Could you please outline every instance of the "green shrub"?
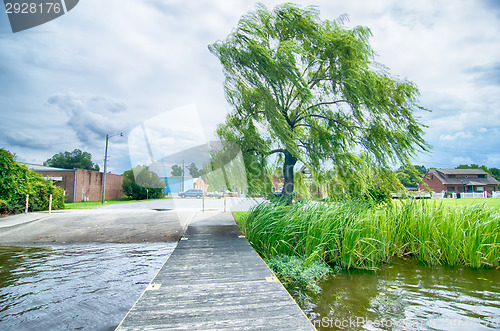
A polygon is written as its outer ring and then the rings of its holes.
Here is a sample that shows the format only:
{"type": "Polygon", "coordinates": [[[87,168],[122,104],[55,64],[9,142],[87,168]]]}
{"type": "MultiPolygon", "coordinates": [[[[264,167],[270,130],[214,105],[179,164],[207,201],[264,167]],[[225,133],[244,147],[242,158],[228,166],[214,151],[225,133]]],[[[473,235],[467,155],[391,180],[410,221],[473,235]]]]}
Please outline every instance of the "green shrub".
{"type": "Polygon", "coordinates": [[[11,213],[16,214],[24,211],[26,203],[25,197],[29,194],[28,207],[29,211],[34,211],[47,210],[49,203],[49,195],[52,194],[52,209],[60,209],[64,208],[64,193],[62,189],[56,186],[52,186],[50,182],[44,179],[38,174],[15,161],[15,157],[8,151],[4,149],[0,149],[0,199],[6,202],[5,213],[11,213]]]}
{"type": "Polygon", "coordinates": [[[139,200],[148,198],[151,199],[157,199],[163,197],[166,184],[164,180],[160,178],[157,174],[148,170],[148,167],[142,166],[138,166],[133,169],[126,171],[123,174],[124,178],[122,188],[127,196],[133,199],[139,200]]]}
{"type": "Polygon", "coordinates": [[[9,210],[9,206],[7,201],[3,200],[0,199],[0,216],[3,215],[7,214],[9,210]]]}
{"type": "Polygon", "coordinates": [[[269,267],[286,287],[298,291],[307,291],[317,295],[321,290],[318,284],[334,273],[334,269],[329,266],[324,262],[317,259],[310,261],[302,257],[290,256],[279,256],[264,260],[269,267]]]}

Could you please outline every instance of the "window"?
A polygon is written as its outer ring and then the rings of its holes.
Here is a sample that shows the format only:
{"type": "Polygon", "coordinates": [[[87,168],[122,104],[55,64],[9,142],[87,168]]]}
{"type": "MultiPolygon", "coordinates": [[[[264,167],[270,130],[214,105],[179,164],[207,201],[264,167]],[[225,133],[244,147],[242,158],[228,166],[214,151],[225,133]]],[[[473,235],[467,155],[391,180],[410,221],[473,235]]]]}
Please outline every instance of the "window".
{"type": "Polygon", "coordinates": [[[484,187],[480,186],[476,187],[476,192],[484,192],[484,187]]]}
{"type": "Polygon", "coordinates": [[[449,186],[448,188],[447,186],[447,191],[450,192],[454,192],[455,191],[455,187],[453,186],[449,186]]]}
{"type": "Polygon", "coordinates": [[[457,176],[455,175],[450,175],[452,174],[448,175],[448,178],[454,178],[457,176]]]}
{"type": "Polygon", "coordinates": [[[486,175],[482,174],[478,175],[478,178],[486,178],[486,175]]]}

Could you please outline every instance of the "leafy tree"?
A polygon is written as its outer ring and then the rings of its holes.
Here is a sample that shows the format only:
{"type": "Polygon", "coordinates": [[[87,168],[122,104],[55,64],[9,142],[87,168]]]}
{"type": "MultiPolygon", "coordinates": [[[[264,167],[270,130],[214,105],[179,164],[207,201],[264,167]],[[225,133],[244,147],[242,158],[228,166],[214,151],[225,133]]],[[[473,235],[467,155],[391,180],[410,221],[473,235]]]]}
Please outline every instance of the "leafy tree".
{"type": "Polygon", "coordinates": [[[171,176],[182,176],[182,167],[178,165],[174,164],[173,166],[172,164],[171,171],[171,176]]]}
{"type": "Polygon", "coordinates": [[[0,214],[11,213],[19,213],[23,211],[25,207],[25,196],[29,194],[28,207],[30,211],[48,210],[49,201],[49,194],[53,195],[52,206],[53,209],[60,209],[64,208],[64,192],[61,188],[54,186],[48,181],[44,179],[40,175],[15,161],[15,156],[5,149],[0,149],[0,214]]]}
{"type": "Polygon", "coordinates": [[[420,183],[427,170],[424,166],[413,166],[405,165],[407,166],[402,166],[397,170],[396,175],[397,179],[400,181],[403,186],[408,187],[417,187],[417,184],[420,183]]]}
{"type": "Polygon", "coordinates": [[[362,199],[377,203],[386,202],[391,199],[391,193],[399,191],[402,189],[399,185],[394,171],[390,169],[376,166],[376,162],[365,152],[360,155],[361,160],[356,166],[347,170],[341,167],[335,167],[327,171],[327,175],[321,183],[327,187],[328,196],[330,200],[358,199],[362,199]]]}
{"type": "Polygon", "coordinates": [[[191,163],[188,167],[188,170],[191,176],[191,177],[196,178],[203,176],[205,173],[203,169],[198,169],[195,163],[191,163]]]}
{"type": "Polygon", "coordinates": [[[455,168],[458,169],[480,169],[484,170],[488,172],[488,168],[486,166],[482,165],[480,166],[476,164],[473,164],[469,165],[460,165],[455,168]]]}
{"type": "Polygon", "coordinates": [[[209,150],[210,158],[209,162],[203,166],[203,170],[209,185],[208,191],[228,191],[235,192],[239,190],[243,192],[254,192],[256,191],[249,190],[246,173],[249,168],[245,168],[245,164],[241,154],[240,146],[226,141],[222,141],[219,143],[212,142],[209,150]]]}
{"type": "Polygon", "coordinates": [[[500,180],[500,169],[496,168],[490,168],[489,170],[492,176],[498,180],[499,182],[500,180]]]}
{"type": "Polygon", "coordinates": [[[136,166],[134,169],[125,171],[123,174],[124,178],[122,186],[123,190],[127,196],[137,200],[144,199],[148,197],[153,199],[162,198],[166,184],[164,180],[160,178],[157,174],[148,170],[148,167],[142,166],[136,166]]]}
{"type": "Polygon", "coordinates": [[[290,203],[294,187],[294,166],[299,162],[306,164],[318,179],[325,161],[332,161],[336,166],[347,169],[360,163],[359,150],[366,150],[383,168],[396,161],[406,164],[417,149],[427,150],[427,145],[423,138],[423,126],[413,115],[414,110],[424,109],[417,105],[418,89],[413,83],[392,77],[385,68],[374,61],[374,53],[369,44],[370,30],[360,26],[350,29],[343,27],[343,17],[335,21],[320,20],[318,10],[309,7],[304,9],[292,4],[283,4],[270,11],[263,4],[242,18],[237,27],[225,40],[209,45],[210,51],[218,57],[222,64],[225,77],[225,91],[228,102],[235,108],[227,117],[225,124],[219,126],[218,133],[221,138],[240,144],[245,157],[246,166],[251,168],[264,157],[276,153],[283,155],[284,193],[290,203]]]}
{"type": "Polygon", "coordinates": [[[67,152],[69,151],[59,153],[46,160],[43,164],[47,166],[65,169],[72,169],[76,168],[90,170],[99,171],[99,165],[92,163],[92,156],[89,152],[82,151],[79,149],[75,149],[71,152],[67,152]]]}
{"type": "MultiPolygon", "coordinates": [[[[191,177],[195,178],[203,176],[205,174],[205,170],[201,169],[198,169],[195,163],[191,163],[187,168],[191,177]]],[[[174,164],[171,168],[171,175],[174,176],[182,176],[183,172],[181,166],[174,164]]]]}

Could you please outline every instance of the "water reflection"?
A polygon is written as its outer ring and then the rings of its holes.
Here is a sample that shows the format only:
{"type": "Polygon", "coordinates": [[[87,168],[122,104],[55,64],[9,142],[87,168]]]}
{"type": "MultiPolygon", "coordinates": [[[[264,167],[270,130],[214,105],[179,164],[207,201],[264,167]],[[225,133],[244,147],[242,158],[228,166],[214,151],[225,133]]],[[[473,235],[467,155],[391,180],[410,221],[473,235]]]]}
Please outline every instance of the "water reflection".
{"type": "Polygon", "coordinates": [[[175,247],[176,243],[158,243],[156,244],[109,244],[44,246],[32,247],[0,247],[0,329],[25,330],[113,330],[119,323],[175,247]]]}
{"type": "Polygon", "coordinates": [[[365,329],[370,330],[416,329],[445,330],[483,330],[500,329],[500,270],[476,270],[467,268],[427,267],[412,261],[396,261],[391,264],[383,266],[377,271],[354,271],[344,272],[322,285],[323,291],[316,301],[316,306],[308,310],[308,315],[319,330],[334,330],[338,329],[353,330],[365,329]]]}

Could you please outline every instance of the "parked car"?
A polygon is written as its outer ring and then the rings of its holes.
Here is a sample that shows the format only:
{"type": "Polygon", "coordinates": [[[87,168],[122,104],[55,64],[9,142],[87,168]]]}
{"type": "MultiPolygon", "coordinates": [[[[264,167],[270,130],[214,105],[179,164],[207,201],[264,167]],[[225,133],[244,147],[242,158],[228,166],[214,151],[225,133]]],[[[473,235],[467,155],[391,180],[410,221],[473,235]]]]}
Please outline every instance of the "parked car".
{"type": "Polygon", "coordinates": [[[223,193],[218,192],[216,191],[217,192],[212,192],[208,193],[208,197],[216,198],[221,199],[223,197],[223,193]]]}
{"type": "Polygon", "coordinates": [[[201,189],[189,189],[187,190],[179,193],[179,195],[181,198],[192,197],[201,198],[204,194],[203,190],[201,189]]]}

